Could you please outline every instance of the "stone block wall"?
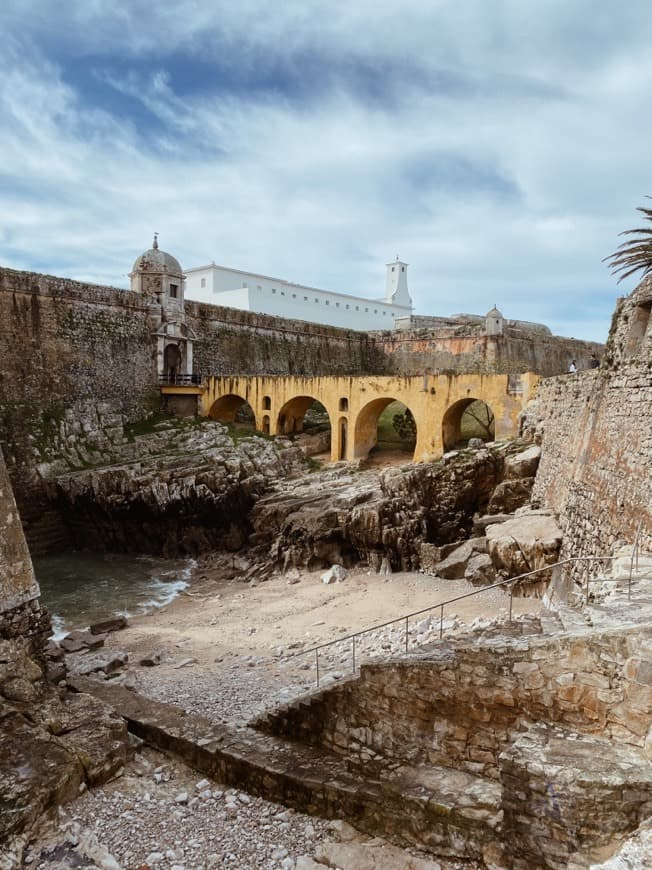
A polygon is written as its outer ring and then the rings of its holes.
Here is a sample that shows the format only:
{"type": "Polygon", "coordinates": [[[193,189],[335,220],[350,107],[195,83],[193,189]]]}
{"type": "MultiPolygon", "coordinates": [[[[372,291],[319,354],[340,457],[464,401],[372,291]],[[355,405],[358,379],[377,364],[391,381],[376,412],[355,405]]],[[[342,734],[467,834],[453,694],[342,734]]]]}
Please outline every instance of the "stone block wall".
{"type": "Polygon", "coordinates": [[[540,383],[536,401],[537,412],[542,421],[542,455],[533,492],[534,497],[559,513],[564,535],[564,555],[609,555],[618,541],[632,542],[641,523],[642,545],[649,548],[652,544],[652,327],[648,310],[652,305],[652,282],[646,281],[632,296],[619,301],[602,365],[597,370],[549,379],[540,383]]]}
{"type": "Polygon", "coordinates": [[[453,328],[421,329],[409,332],[378,333],[378,344],[387,358],[390,371],[402,374],[418,374],[424,371],[496,373],[515,374],[533,370],[545,378],[567,371],[571,359],[577,359],[580,369],[588,368],[591,352],[602,355],[603,345],[560,337],[516,327],[507,327],[502,336],[489,336],[484,334],[484,322],[480,328],[475,323],[453,328]]]}
{"type": "Polygon", "coordinates": [[[500,771],[499,756],[527,726],[542,720],[568,730],[595,735],[652,753],[652,737],[649,733],[652,713],[652,631],[634,630],[553,639],[542,637],[446,642],[422,658],[363,665],[359,677],[274,714],[257,724],[273,733],[324,746],[364,766],[382,765],[388,760],[461,769],[471,774],[496,779],[500,771]]]}

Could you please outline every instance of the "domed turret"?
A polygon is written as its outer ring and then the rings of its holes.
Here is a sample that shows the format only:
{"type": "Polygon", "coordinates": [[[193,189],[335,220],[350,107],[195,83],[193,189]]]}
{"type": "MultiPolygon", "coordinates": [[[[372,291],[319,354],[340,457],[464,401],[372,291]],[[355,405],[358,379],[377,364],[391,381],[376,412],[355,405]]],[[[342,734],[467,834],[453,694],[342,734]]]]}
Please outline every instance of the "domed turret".
{"type": "Polygon", "coordinates": [[[152,248],[140,255],[135,261],[130,275],[132,291],[140,293],[161,304],[182,307],[183,303],[183,297],[184,275],[180,264],[175,257],[159,249],[158,242],[158,234],[155,232],[152,248]]]}
{"type": "Polygon", "coordinates": [[[486,315],[486,335],[502,335],[504,327],[504,317],[498,308],[495,305],[486,315]]]}

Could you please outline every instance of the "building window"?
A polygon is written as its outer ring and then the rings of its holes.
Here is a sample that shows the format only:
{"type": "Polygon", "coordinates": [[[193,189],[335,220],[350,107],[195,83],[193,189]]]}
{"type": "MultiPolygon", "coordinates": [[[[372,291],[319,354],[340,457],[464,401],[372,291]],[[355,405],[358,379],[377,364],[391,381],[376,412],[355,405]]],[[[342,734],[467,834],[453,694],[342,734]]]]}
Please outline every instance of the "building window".
{"type": "Polygon", "coordinates": [[[270,410],[271,408],[271,397],[269,396],[264,396],[263,399],[263,410],[270,410]]]}
{"type": "Polygon", "coordinates": [[[201,283],[200,281],[201,288],[205,288],[206,286],[206,280],[205,278],[201,278],[201,283]]]}
{"type": "Polygon", "coordinates": [[[392,267],[392,272],[396,271],[395,270],[395,268],[393,265],[392,267]]]}
{"type": "Polygon", "coordinates": [[[169,287],[169,292],[170,298],[174,298],[174,299],[178,298],[178,285],[176,284],[170,284],[169,287]]]}
{"type": "Polygon", "coordinates": [[[329,300],[325,300],[325,304],[327,305],[331,304],[329,302],[329,300]]]}
{"type": "Polygon", "coordinates": [[[365,309],[365,313],[368,313],[369,312],[369,308],[367,306],[365,309]]]}
{"type": "Polygon", "coordinates": [[[303,299],[303,301],[308,301],[308,297],[306,296],[304,296],[303,299]]]}
{"type": "Polygon", "coordinates": [[[282,296],[285,296],[285,292],[283,291],[282,290],[280,295],[282,296]]]}
{"type": "Polygon", "coordinates": [[[385,315],[386,317],[387,312],[385,311],[382,312],[384,317],[385,315]]]}
{"type": "Polygon", "coordinates": [[[348,410],[348,398],[344,397],[339,399],[339,411],[342,412],[347,412],[348,410]]]}
{"type": "Polygon", "coordinates": [[[318,304],[319,300],[316,296],[314,300],[316,304],[317,302],[318,304]]]}
{"type": "Polygon", "coordinates": [[[336,302],[336,307],[340,308],[338,307],[340,307],[340,303],[338,302],[336,302]]]}
{"type": "Polygon", "coordinates": [[[360,307],[356,305],[355,308],[356,312],[357,311],[361,310],[358,308],[360,307]]]}
{"type": "Polygon", "coordinates": [[[297,298],[297,294],[292,294],[292,298],[295,299],[297,298]]]}
{"type": "Polygon", "coordinates": [[[350,306],[349,304],[346,304],[346,308],[347,310],[351,307],[350,306]]]}
{"type": "Polygon", "coordinates": [[[401,270],[403,272],[405,271],[405,267],[402,267],[401,270]]]}
{"type": "Polygon", "coordinates": [[[272,288],[272,294],[276,294],[276,292],[277,292],[275,288],[272,288]]]}

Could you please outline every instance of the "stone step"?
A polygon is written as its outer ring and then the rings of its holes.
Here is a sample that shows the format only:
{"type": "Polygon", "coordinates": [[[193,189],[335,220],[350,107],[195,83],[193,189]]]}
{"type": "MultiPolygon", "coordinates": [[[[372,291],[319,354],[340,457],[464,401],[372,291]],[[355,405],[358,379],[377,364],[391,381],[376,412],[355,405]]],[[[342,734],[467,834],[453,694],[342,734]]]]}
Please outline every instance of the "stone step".
{"type": "Polygon", "coordinates": [[[499,839],[498,830],[502,819],[500,783],[461,771],[432,766],[418,767],[392,764],[381,770],[365,771],[364,765],[350,766],[346,759],[320,747],[308,746],[245,728],[237,729],[215,724],[204,718],[188,715],[179,708],[153,701],[119,686],[82,677],[69,679],[70,688],[94,695],[109,705],[127,721],[130,730],[150,745],[179,758],[196,770],[221,782],[314,815],[345,819],[361,830],[386,837],[401,845],[417,845],[439,854],[481,861],[483,852],[499,839]]]}

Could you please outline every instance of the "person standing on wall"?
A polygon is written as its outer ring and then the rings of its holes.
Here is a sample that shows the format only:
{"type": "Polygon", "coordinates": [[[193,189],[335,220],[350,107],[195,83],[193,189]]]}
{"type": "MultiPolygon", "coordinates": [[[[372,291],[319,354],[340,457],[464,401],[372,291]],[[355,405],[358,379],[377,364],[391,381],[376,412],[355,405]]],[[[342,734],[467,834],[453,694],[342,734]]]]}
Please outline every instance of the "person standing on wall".
{"type": "Polygon", "coordinates": [[[577,372],[577,367],[576,360],[572,359],[568,367],[568,373],[572,374],[577,372]]]}
{"type": "Polygon", "coordinates": [[[590,357],[589,363],[589,367],[592,369],[598,368],[600,364],[598,359],[595,353],[592,353],[590,357]]]}

